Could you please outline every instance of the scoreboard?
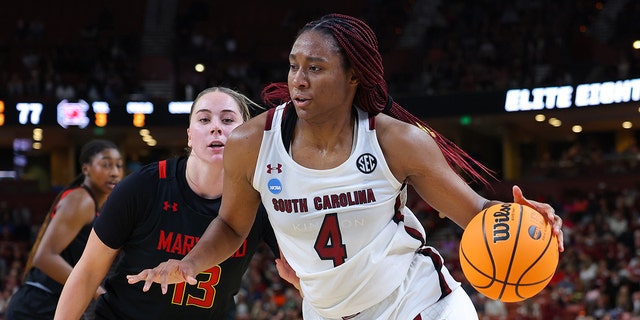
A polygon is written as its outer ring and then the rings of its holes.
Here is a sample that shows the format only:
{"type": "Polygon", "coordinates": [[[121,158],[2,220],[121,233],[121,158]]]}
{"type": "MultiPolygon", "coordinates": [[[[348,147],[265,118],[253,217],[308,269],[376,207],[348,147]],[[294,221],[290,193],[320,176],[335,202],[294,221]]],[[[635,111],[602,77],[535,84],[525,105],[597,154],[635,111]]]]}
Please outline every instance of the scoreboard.
{"type": "Polygon", "coordinates": [[[84,128],[91,127],[126,126],[142,127],[151,125],[156,126],[185,125],[193,101],[174,101],[164,102],[142,101],[130,101],[119,103],[112,103],[104,101],[64,100],[54,102],[0,100],[0,126],[46,126],[57,125],[63,128],[74,127],[84,128]]]}

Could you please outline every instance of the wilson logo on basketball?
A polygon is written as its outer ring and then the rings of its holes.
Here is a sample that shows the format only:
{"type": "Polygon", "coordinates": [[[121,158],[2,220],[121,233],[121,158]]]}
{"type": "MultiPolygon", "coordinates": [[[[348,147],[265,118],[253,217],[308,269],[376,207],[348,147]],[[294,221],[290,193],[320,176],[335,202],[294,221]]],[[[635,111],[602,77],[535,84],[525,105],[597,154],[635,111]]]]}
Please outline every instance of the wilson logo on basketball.
{"type": "Polygon", "coordinates": [[[508,240],[510,237],[510,227],[508,223],[509,219],[510,211],[510,204],[506,203],[500,206],[499,211],[493,213],[494,220],[493,229],[493,242],[496,243],[502,241],[508,240]]]}
{"type": "Polygon", "coordinates": [[[542,230],[537,226],[533,225],[528,228],[528,233],[530,237],[534,240],[539,240],[542,236],[542,230]]]}

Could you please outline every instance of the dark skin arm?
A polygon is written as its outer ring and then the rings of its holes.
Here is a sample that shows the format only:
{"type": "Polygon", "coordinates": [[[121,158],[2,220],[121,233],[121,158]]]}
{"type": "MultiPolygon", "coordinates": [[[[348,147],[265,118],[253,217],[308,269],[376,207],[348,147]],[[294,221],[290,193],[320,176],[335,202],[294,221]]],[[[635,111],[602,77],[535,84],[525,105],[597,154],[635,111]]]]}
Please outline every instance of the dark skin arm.
{"type": "Polygon", "coordinates": [[[93,200],[87,191],[81,188],[72,191],[68,194],[58,203],[55,217],[51,220],[35,253],[33,262],[34,266],[45,272],[48,276],[60,283],[64,285],[72,270],[72,266],[64,260],[60,254],[71,242],[78,234],[83,227],[94,219],[95,213],[95,205],[93,200]]]}
{"type": "MultiPolygon", "coordinates": [[[[381,114],[376,117],[377,136],[391,170],[399,181],[405,181],[412,185],[421,198],[464,229],[474,216],[483,209],[495,204],[501,203],[501,201],[491,201],[479,195],[454,171],[450,167],[436,143],[427,132],[415,126],[397,120],[385,115],[381,114]]],[[[514,202],[529,206],[542,214],[553,227],[553,232],[557,237],[559,250],[563,252],[562,220],[555,213],[554,209],[548,204],[526,199],[518,186],[513,186],[514,202]]]]}

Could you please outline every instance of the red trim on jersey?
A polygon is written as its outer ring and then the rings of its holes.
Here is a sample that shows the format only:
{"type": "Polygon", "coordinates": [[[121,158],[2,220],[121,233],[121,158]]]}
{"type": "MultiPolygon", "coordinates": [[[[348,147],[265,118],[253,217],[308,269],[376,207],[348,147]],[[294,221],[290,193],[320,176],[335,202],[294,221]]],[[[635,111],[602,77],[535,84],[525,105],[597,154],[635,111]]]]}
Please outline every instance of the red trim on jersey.
{"type": "MultiPolygon", "coordinates": [[[[76,190],[77,189],[82,187],[80,186],[65,190],[62,194],[58,200],[58,203],[64,198],[72,191],[76,190]]],[[[51,217],[52,219],[55,215],[57,210],[57,205],[59,204],[56,204],[56,205],[52,211],[51,213],[51,217]]]]}
{"type": "MultiPolygon", "coordinates": [[[[393,221],[396,223],[404,222],[404,216],[401,211],[400,209],[402,205],[400,195],[397,195],[394,207],[395,212],[393,217],[393,221]]],[[[421,241],[423,247],[424,244],[425,246],[425,241],[422,233],[418,230],[405,225],[405,227],[404,228],[408,235],[417,240],[421,241]]]]}
{"type": "Polygon", "coordinates": [[[166,160],[162,160],[158,162],[159,176],[160,179],[164,179],[167,177],[166,172],[166,160]]]}
{"type": "Polygon", "coordinates": [[[438,300],[441,300],[452,292],[452,290],[447,283],[443,273],[442,274],[442,269],[444,265],[444,262],[439,254],[433,251],[433,249],[429,247],[423,247],[416,252],[422,254],[430,258],[431,258],[439,278],[439,284],[441,292],[441,295],[438,300]]]}
{"type": "Polygon", "coordinates": [[[271,130],[272,122],[275,112],[275,108],[272,108],[267,111],[267,118],[265,124],[265,131],[267,131],[271,130]]]}
{"type": "Polygon", "coordinates": [[[375,115],[374,115],[370,113],[368,118],[369,122],[369,130],[374,130],[375,128],[375,115]]]}

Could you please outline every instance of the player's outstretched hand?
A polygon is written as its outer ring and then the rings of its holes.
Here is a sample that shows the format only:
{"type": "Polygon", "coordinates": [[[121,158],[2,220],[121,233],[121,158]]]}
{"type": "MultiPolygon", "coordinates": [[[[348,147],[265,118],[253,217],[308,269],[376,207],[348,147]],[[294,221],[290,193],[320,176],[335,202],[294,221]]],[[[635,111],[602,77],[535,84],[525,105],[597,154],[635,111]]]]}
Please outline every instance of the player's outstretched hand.
{"type": "Polygon", "coordinates": [[[163,294],[166,294],[168,285],[183,282],[185,281],[194,286],[197,282],[194,273],[194,266],[187,261],[171,259],[161,263],[156,267],[152,269],[145,269],[136,275],[127,275],[128,283],[130,284],[134,284],[140,281],[145,281],[143,289],[146,293],[154,282],[159,283],[163,294]]]}
{"type": "Polygon", "coordinates": [[[514,198],[514,202],[531,207],[543,215],[548,222],[553,226],[553,232],[556,236],[558,241],[558,248],[560,252],[564,252],[563,238],[562,223],[562,219],[556,214],[552,206],[548,204],[532,200],[529,200],[525,198],[522,191],[519,187],[514,185],[512,189],[514,198]]]}
{"type": "Polygon", "coordinates": [[[286,259],[280,251],[280,258],[275,260],[277,270],[281,278],[282,278],[292,284],[296,288],[300,291],[300,281],[295,272],[291,267],[286,259]]]}

